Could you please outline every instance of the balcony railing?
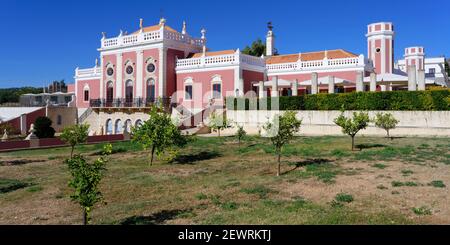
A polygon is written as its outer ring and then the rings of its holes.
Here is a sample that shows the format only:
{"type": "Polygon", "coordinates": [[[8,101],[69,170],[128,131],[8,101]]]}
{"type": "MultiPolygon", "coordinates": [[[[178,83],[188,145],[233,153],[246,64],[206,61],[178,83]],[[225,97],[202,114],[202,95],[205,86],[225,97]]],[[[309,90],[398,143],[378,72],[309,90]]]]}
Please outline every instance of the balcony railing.
{"type": "Polygon", "coordinates": [[[251,56],[249,55],[243,54],[238,50],[233,54],[220,55],[214,56],[210,56],[195,58],[179,59],[176,63],[176,70],[188,70],[197,68],[212,67],[222,66],[244,64],[264,68],[265,66],[265,62],[264,58],[251,56]]]}
{"type": "Polygon", "coordinates": [[[138,98],[128,99],[120,98],[116,98],[111,100],[109,99],[91,99],[90,102],[90,107],[95,108],[148,108],[158,103],[162,102],[164,107],[167,108],[171,107],[171,99],[169,98],[158,98],[160,99],[154,98],[138,98]]]}
{"type": "Polygon", "coordinates": [[[273,64],[269,64],[266,66],[268,72],[276,72],[302,70],[316,70],[325,69],[342,68],[363,67],[368,64],[368,60],[363,57],[365,56],[361,55],[357,57],[336,59],[328,59],[308,61],[300,61],[288,63],[273,64]]]}

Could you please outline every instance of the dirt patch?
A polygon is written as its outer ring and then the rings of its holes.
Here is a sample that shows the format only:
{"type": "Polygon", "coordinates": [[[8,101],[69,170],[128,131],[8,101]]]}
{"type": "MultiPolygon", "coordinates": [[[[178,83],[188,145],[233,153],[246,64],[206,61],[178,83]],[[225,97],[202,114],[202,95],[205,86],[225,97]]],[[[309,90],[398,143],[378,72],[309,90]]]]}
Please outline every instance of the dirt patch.
{"type": "Polygon", "coordinates": [[[0,166],[8,166],[23,165],[32,163],[45,162],[47,161],[43,160],[27,159],[21,159],[19,160],[10,160],[0,161],[0,166]]]}

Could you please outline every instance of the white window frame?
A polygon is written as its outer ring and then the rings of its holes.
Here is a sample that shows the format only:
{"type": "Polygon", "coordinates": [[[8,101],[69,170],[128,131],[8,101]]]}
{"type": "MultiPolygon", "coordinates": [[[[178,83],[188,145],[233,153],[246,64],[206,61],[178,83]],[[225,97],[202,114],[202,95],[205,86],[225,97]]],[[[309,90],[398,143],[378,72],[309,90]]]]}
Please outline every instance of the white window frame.
{"type": "Polygon", "coordinates": [[[212,77],[210,90],[211,92],[211,97],[210,99],[218,100],[222,100],[223,96],[223,85],[222,80],[220,75],[215,75],[212,77]],[[218,98],[214,98],[214,91],[213,86],[219,84],[220,86],[220,97],[218,98]]]}
{"type": "Polygon", "coordinates": [[[192,101],[194,96],[193,95],[194,91],[193,87],[194,83],[193,79],[189,77],[190,78],[186,78],[184,84],[183,88],[183,92],[184,96],[183,95],[184,101],[192,101]],[[191,94],[190,99],[187,99],[186,86],[191,86],[192,90],[191,89],[191,94]]]}

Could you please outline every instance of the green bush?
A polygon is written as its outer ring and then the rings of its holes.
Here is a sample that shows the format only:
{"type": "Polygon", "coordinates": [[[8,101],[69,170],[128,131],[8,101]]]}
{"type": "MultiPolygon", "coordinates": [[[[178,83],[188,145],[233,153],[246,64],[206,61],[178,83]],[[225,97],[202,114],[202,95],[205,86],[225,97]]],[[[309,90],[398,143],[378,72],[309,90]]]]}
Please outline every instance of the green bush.
{"type": "Polygon", "coordinates": [[[37,117],[34,123],[35,135],[39,138],[54,138],[55,132],[54,128],[52,126],[51,128],[52,122],[53,121],[49,118],[44,116],[44,117],[37,117]]]}
{"type": "Polygon", "coordinates": [[[243,98],[227,97],[227,108],[233,110],[265,110],[266,108],[271,111],[271,105],[274,104],[274,109],[279,108],[279,110],[376,110],[397,110],[441,111],[450,110],[450,89],[443,89],[441,90],[413,91],[397,91],[375,92],[359,92],[332,94],[322,94],[298,96],[284,96],[276,98],[267,97],[262,99],[252,98],[243,98]],[[275,103],[279,103],[278,107],[275,103]]]}

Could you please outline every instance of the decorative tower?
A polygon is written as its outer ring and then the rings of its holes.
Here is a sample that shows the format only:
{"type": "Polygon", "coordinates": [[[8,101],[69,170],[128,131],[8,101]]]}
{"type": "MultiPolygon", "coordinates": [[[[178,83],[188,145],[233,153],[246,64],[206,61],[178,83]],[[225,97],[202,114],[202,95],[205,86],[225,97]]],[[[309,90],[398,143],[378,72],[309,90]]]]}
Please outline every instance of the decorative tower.
{"type": "Polygon", "coordinates": [[[274,47],[274,39],[275,37],[272,30],[273,30],[273,27],[272,22],[268,22],[268,32],[266,38],[266,56],[272,56],[274,53],[275,48],[274,47]]]}
{"type": "Polygon", "coordinates": [[[416,67],[416,71],[425,69],[424,68],[424,61],[425,57],[424,48],[419,46],[417,47],[411,47],[405,48],[405,52],[404,56],[405,60],[406,71],[408,71],[409,67],[414,65],[416,67]]]}
{"type": "Polygon", "coordinates": [[[368,25],[368,31],[366,35],[368,42],[368,57],[373,63],[375,70],[377,74],[393,73],[394,58],[394,28],[392,23],[388,22],[381,22],[368,25]]]}

